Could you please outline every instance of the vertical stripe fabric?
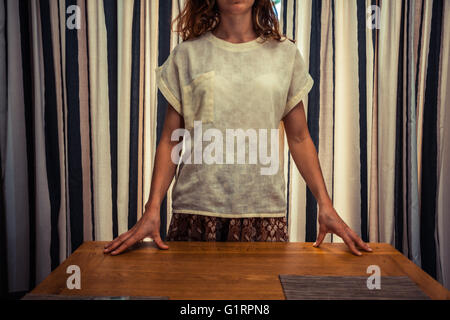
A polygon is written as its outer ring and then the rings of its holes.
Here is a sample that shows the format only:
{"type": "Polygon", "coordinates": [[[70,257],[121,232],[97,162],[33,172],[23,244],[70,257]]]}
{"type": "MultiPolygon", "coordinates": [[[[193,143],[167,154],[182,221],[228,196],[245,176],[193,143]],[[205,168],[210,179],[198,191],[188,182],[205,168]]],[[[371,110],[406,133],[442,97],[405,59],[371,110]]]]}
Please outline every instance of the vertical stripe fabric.
{"type": "Polygon", "coordinates": [[[1,177],[3,180],[4,174],[4,170],[6,150],[5,151],[6,143],[6,128],[7,106],[7,70],[6,63],[7,59],[6,48],[6,15],[5,0],[0,1],[0,161],[2,169],[1,172],[1,177]]]}
{"type": "Polygon", "coordinates": [[[109,240],[125,231],[139,219],[148,196],[156,146],[156,127],[157,89],[153,72],[158,64],[158,1],[143,0],[131,1],[104,0],[100,1],[72,0],[13,1],[1,0],[0,13],[0,53],[2,73],[0,92],[2,121],[0,126],[1,194],[2,206],[0,224],[5,238],[0,268],[1,290],[10,292],[25,291],[33,288],[85,241],[96,240],[109,240]]]}
{"type": "Polygon", "coordinates": [[[450,236],[447,230],[450,228],[450,216],[447,209],[450,208],[450,197],[447,196],[450,192],[450,170],[447,164],[450,160],[450,128],[448,124],[450,121],[450,111],[448,107],[450,104],[450,62],[448,58],[450,55],[450,34],[446,31],[450,29],[450,2],[445,0],[442,16],[442,33],[441,38],[439,79],[438,108],[438,155],[437,164],[438,168],[437,209],[436,223],[437,257],[437,262],[438,280],[446,285],[448,289],[450,282],[450,236]]]}
{"type": "Polygon", "coordinates": [[[405,159],[403,158],[404,152],[404,146],[403,142],[404,128],[403,123],[405,123],[404,119],[405,93],[404,87],[405,83],[406,69],[404,65],[405,61],[404,56],[408,47],[405,44],[405,36],[406,32],[405,28],[406,8],[405,3],[402,3],[400,26],[398,65],[397,82],[398,88],[397,92],[396,121],[395,161],[395,162],[394,203],[395,220],[394,227],[394,239],[395,247],[399,248],[403,247],[404,208],[403,185],[404,169],[403,164],[405,159]]]}
{"type": "Polygon", "coordinates": [[[360,234],[363,241],[368,241],[368,187],[367,179],[368,181],[367,148],[367,103],[367,70],[366,68],[367,64],[366,31],[366,5],[365,0],[357,0],[357,33],[358,41],[358,77],[359,99],[359,129],[360,133],[359,137],[360,161],[360,203],[361,229],[360,234]]]}
{"type": "MultiPolygon", "coordinates": [[[[297,31],[298,44],[316,84],[305,103],[310,133],[316,146],[328,191],[339,214],[365,241],[390,243],[431,275],[450,288],[449,271],[448,238],[443,231],[448,224],[444,194],[448,187],[448,173],[444,165],[448,149],[448,136],[445,124],[448,119],[447,105],[449,36],[444,31],[450,20],[448,1],[437,1],[325,0],[320,1],[300,0],[283,0],[280,16],[280,23],[285,34],[290,35],[297,31]]],[[[318,211],[314,199],[305,186],[292,160],[288,165],[288,187],[289,229],[291,241],[314,241],[316,232],[315,217],[318,211]]],[[[327,236],[326,241],[342,241],[337,237],[327,236]]]]}
{"type": "MultiPolygon", "coordinates": [[[[92,146],[90,138],[91,134],[90,129],[90,119],[89,88],[88,48],[87,39],[87,32],[86,28],[80,28],[77,34],[79,53],[78,57],[79,73],[79,90],[80,112],[80,127],[81,155],[82,171],[83,217],[83,232],[84,240],[91,240],[93,231],[92,218],[92,199],[91,195],[92,183],[92,169],[91,162],[92,146]]],[[[78,0],[77,3],[80,9],[80,22],[83,26],[87,24],[86,15],[86,0],[78,0]]]]}
{"type": "MultiPolygon", "coordinates": [[[[369,221],[369,242],[379,242],[379,225],[378,221],[379,217],[379,201],[378,178],[378,94],[378,67],[379,29],[371,27],[374,29],[370,34],[372,37],[372,43],[371,51],[369,51],[368,56],[372,56],[373,67],[371,68],[372,76],[367,80],[371,85],[369,88],[371,99],[370,104],[368,104],[370,119],[370,131],[368,131],[368,136],[370,136],[369,144],[370,154],[369,176],[368,178],[370,182],[368,187],[369,197],[368,219],[369,221]]],[[[375,19],[377,18],[376,14],[379,7],[379,2],[377,0],[373,0],[370,4],[371,7],[370,14],[375,15],[375,19]]]]}
{"type": "MultiPolygon", "coordinates": [[[[51,25],[49,1],[41,1],[40,6],[42,38],[43,59],[44,65],[44,85],[46,89],[44,95],[44,112],[45,158],[50,205],[50,212],[42,212],[42,216],[37,218],[40,223],[47,224],[50,220],[50,239],[45,239],[46,243],[37,243],[38,247],[44,248],[48,246],[48,241],[50,241],[50,251],[51,269],[56,268],[59,264],[59,245],[58,222],[59,210],[61,203],[60,182],[58,126],[57,111],[56,86],[53,53],[51,25]]],[[[48,262],[48,257],[44,255],[41,265],[48,262]]],[[[45,275],[44,273],[40,278],[41,281],[45,275]]],[[[50,270],[50,265],[45,268],[50,270]]],[[[36,259],[42,259],[39,255],[36,259]]],[[[79,123],[79,119],[74,123],[79,123]]],[[[83,209],[78,211],[82,213],[83,209]]]]}
{"type": "MultiPolygon", "coordinates": [[[[360,190],[361,173],[360,152],[360,124],[359,105],[360,101],[358,65],[358,40],[357,3],[353,1],[335,1],[336,24],[335,41],[335,85],[335,128],[334,133],[335,137],[334,158],[334,203],[337,211],[347,224],[361,236],[361,216],[360,211],[361,207],[360,190]]],[[[343,241],[337,237],[333,236],[333,241],[343,241]]]]}
{"type": "Polygon", "coordinates": [[[117,197],[118,215],[118,230],[120,234],[128,230],[129,210],[129,193],[130,189],[129,184],[130,158],[129,160],[130,150],[130,113],[131,107],[130,103],[131,99],[132,38],[133,12],[134,4],[134,0],[122,1],[118,2],[118,120],[118,133],[118,159],[118,193],[117,197]]]}
{"type": "Polygon", "coordinates": [[[379,198],[382,199],[379,203],[379,241],[383,242],[394,243],[394,215],[392,214],[394,210],[395,159],[396,125],[396,103],[398,86],[398,69],[399,55],[391,52],[398,53],[399,48],[401,15],[402,3],[394,1],[382,1],[381,10],[381,25],[383,26],[380,30],[378,58],[378,159],[379,166],[378,177],[379,198]]]}
{"type": "MultiPolygon", "coordinates": [[[[334,19],[335,15],[333,2],[322,2],[322,21],[320,51],[320,80],[319,91],[324,93],[320,95],[319,129],[319,134],[318,139],[320,143],[318,146],[318,151],[319,159],[327,190],[329,191],[331,198],[333,198],[334,155],[334,130],[335,126],[334,119],[334,68],[332,67],[334,63],[334,19]]],[[[331,242],[331,234],[328,234],[323,241],[331,242]]]]}
{"type": "Polygon", "coordinates": [[[23,74],[16,71],[22,69],[21,37],[19,7],[19,2],[14,0],[5,1],[6,25],[6,65],[7,69],[6,78],[7,89],[6,106],[6,140],[2,149],[5,153],[4,160],[3,192],[6,215],[6,233],[7,253],[6,257],[8,273],[8,285],[9,291],[19,291],[28,289],[30,276],[29,263],[29,256],[22,253],[28,253],[30,249],[29,236],[29,213],[28,192],[26,139],[23,74]]]}
{"type": "MultiPolygon", "coordinates": [[[[0,293],[25,291],[33,288],[85,241],[110,240],[131,228],[142,215],[149,194],[156,147],[160,137],[168,103],[157,90],[154,71],[183,39],[170,29],[170,23],[184,8],[186,0],[157,1],[151,0],[18,0],[0,0],[0,236],[0,255],[0,293]]],[[[317,149],[327,189],[339,214],[365,241],[389,243],[450,289],[449,214],[450,172],[447,165],[450,153],[449,71],[450,35],[450,2],[441,0],[384,1],[380,0],[282,0],[279,16],[281,31],[295,41],[316,84],[304,104],[311,136],[317,149]],[[378,20],[380,30],[371,25],[378,20]]],[[[283,130],[280,137],[283,148],[290,241],[316,241],[318,206],[292,160],[283,130]]],[[[161,235],[164,240],[171,217],[171,189],[161,205],[161,235]]],[[[325,242],[341,242],[339,237],[328,235],[325,242]]]]}
{"type": "Polygon", "coordinates": [[[137,210],[138,176],[138,159],[139,155],[138,151],[139,133],[139,103],[140,81],[140,33],[141,9],[140,0],[134,0],[133,16],[132,21],[132,46],[131,50],[132,54],[131,77],[130,86],[131,90],[130,95],[130,131],[129,154],[129,189],[128,226],[127,230],[131,228],[137,223],[137,210]]]}
{"type": "MultiPolygon", "coordinates": [[[[27,159],[28,165],[27,167],[29,199],[29,219],[30,231],[29,235],[30,247],[30,251],[29,266],[30,270],[35,270],[36,260],[36,249],[34,245],[36,237],[36,217],[34,213],[35,211],[35,188],[34,190],[35,180],[34,153],[34,143],[27,143],[27,159]]],[[[22,71],[24,92],[31,92],[32,88],[32,83],[29,76],[31,73],[31,55],[30,40],[23,36],[21,40],[22,52],[22,71]]],[[[34,124],[33,119],[33,108],[31,95],[25,95],[24,98],[25,113],[26,129],[26,137],[27,141],[32,141],[34,124]]],[[[30,20],[26,10],[27,5],[26,1],[20,1],[19,4],[21,32],[30,32],[30,20]]],[[[29,285],[34,286],[36,282],[36,273],[30,273],[29,285]]]]}
{"type": "MultiPolygon", "coordinates": [[[[79,85],[78,50],[78,42],[77,31],[69,28],[65,28],[65,48],[66,62],[65,69],[66,77],[65,81],[67,102],[67,131],[68,179],[70,218],[71,246],[74,250],[82,244],[83,238],[83,208],[82,179],[83,171],[81,159],[80,111],[79,85]]],[[[76,5],[76,0],[65,0],[66,12],[69,7],[76,5]]]]}
{"type": "Polygon", "coordinates": [[[144,105],[144,83],[145,61],[145,1],[140,0],[140,40],[140,47],[139,66],[140,64],[139,73],[139,106],[138,104],[139,112],[138,147],[138,170],[137,193],[137,220],[139,220],[142,216],[144,206],[143,205],[143,160],[143,139],[144,127],[143,117],[144,113],[143,109],[144,105]]]}
{"type": "MultiPolygon", "coordinates": [[[[107,43],[106,15],[103,1],[86,1],[87,34],[88,38],[87,52],[89,76],[89,98],[91,133],[90,137],[92,150],[91,164],[92,168],[92,191],[94,219],[93,218],[94,239],[107,239],[113,237],[114,225],[118,225],[113,215],[115,203],[111,194],[117,186],[112,184],[112,180],[116,172],[112,164],[115,160],[113,156],[111,138],[115,128],[110,126],[110,120],[114,115],[115,107],[111,106],[110,95],[109,80],[110,74],[114,75],[115,68],[110,69],[110,55],[114,56],[115,52],[107,50],[114,45],[107,43]]],[[[115,140],[114,146],[118,144],[115,140]]]]}
{"type": "Polygon", "coordinates": [[[112,0],[103,0],[107,43],[108,79],[109,118],[110,146],[111,186],[111,195],[112,233],[114,238],[118,236],[118,226],[117,191],[117,124],[118,120],[117,107],[117,93],[118,79],[117,68],[118,58],[117,54],[118,50],[117,37],[118,32],[117,27],[118,21],[117,2],[112,0]]]}
{"type": "MultiPolygon", "coordinates": [[[[5,1],[0,1],[0,186],[4,185],[5,168],[6,142],[6,131],[7,109],[7,84],[6,79],[7,75],[6,58],[6,22],[5,1]]],[[[2,186],[0,189],[0,256],[7,257],[6,232],[6,215],[4,199],[4,191],[2,186]]],[[[0,296],[5,296],[8,292],[8,281],[7,258],[0,260],[0,296]]]]}
{"type": "MultiPolygon", "coordinates": [[[[51,231],[50,219],[51,205],[49,192],[50,192],[47,172],[45,142],[45,98],[44,65],[43,56],[41,22],[39,3],[32,3],[31,12],[32,30],[33,34],[32,41],[33,58],[32,56],[33,73],[33,98],[34,104],[33,108],[34,136],[35,151],[34,158],[36,171],[35,186],[36,207],[34,213],[33,219],[37,226],[42,224],[43,228],[36,228],[35,233],[30,235],[30,244],[31,252],[35,251],[36,270],[30,270],[30,280],[35,277],[38,282],[42,280],[38,275],[42,277],[49,272],[51,260],[49,256],[50,238],[49,236],[51,231]]],[[[29,258],[30,260],[33,255],[32,253],[29,258]]]]}
{"type": "Polygon", "coordinates": [[[435,59],[433,55],[441,50],[441,40],[443,0],[433,0],[432,17],[430,37],[428,65],[426,80],[426,85],[424,106],[423,125],[422,160],[421,201],[421,221],[420,219],[421,230],[420,235],[421,239],[422,267],[426,271],[432,276],[436,278],[436,252],[435,229],[436,217],[437,165],[437,128],[438,94],[439,76],[440,59],[435,59]]]}
{"type": "Polygon", "coordinates": [[[49,1],[49,11],[51,27],[51,31],[53,55],[53,63],[55,78],[56,118],[58,143],[58,149],[59,175],[60,181],[59,186],[60,204],[57,215],[52,216],[55,220],[57,217],[56,226],[53,220],[52,232],[57,229],[58,238],[54,237],[53,248],[58,250],[51,250],[52,264],[59,263],[65,258],[67,250],[66,242],[59,239],[65,239],[67,232],[67,207],[66,170],[65,156],[66,152],[65,136],[65,114],[64,110],[65,100],[64,90],[61,85],[56,85],[63,81],[62,58],[62,52],[60,32],[59,6],[59,2],[49,1]]]}
{"type": "Polygon", "coordinates": [[[420,248],[419,214],[418,177],[418,163],[417,142],[416,92],[417,58],[418,55],[416,42],[419,37],[417,25],[420,25],[420,19],[416,19],[416,13],[422,6],[421,0],[415,0],[408,3],[408,33],[407,50],[408,54],[406,66],[407,68],[407,87],[405,93],[407,97],[406,108],[406,124],[405,143],[406,147],[405,154],[405,168],[406,182],[404,187],[406,191],[406,204],[404,208],[405,213],[403,222],[405,226],[404,228],[403,253],[407,255],[416,265],[421,265],[420,248]]]}

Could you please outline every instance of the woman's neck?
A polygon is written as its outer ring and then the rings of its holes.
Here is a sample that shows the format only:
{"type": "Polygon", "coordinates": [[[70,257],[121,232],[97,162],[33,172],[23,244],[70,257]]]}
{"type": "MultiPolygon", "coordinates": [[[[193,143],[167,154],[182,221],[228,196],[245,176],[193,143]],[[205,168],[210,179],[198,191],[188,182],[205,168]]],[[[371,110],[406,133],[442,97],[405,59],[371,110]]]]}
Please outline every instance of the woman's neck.
{"type": "Polygon", "coordinates": [[[233,43],[239,43],[251,41],[257,38],[257,36],[253,28],[252,17],[252,10],[242,14],[222,14],[221,12],[220,22],[216,29],[213,32],[214,35],[226,41],[233,43]]]}

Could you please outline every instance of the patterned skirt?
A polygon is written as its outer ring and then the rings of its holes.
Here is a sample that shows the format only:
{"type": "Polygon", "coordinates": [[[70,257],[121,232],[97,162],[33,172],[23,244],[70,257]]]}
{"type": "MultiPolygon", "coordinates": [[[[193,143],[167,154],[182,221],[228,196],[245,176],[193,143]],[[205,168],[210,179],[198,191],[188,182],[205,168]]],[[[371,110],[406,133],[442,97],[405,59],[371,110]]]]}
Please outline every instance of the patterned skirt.
{"type": "Polygon", "coordinates": [[[225,218],[191,214],[173,213],[166,240],[169,241],[232,241],[243,242],[258,241],[289,242],[286,217],[266,218],[225,218]]]}

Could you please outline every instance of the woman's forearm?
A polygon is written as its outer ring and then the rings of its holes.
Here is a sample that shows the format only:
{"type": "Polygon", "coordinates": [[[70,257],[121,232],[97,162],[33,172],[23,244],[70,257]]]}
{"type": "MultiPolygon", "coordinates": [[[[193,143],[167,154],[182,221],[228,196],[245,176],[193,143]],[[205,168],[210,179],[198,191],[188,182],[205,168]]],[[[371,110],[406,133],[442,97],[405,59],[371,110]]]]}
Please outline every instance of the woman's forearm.
{"type": "Polygon", "coordinates": [[[172,132],[177,129],[184,128],[184,123],[183,119],[173,107],[169,104],[166,115],[160,141],[157,147],[155,155],[155,162],[153,170],[150,192],[148,200],[145,207],[146,212],[159,212],[159,209],[164,198],[175,174],[176,168],[177,165],[173,162],[171,156],[173,148],[181,142],[182,138],[178,141],[172,141],[172,132]]]}
{"type": "Polygon", "coordinates": [[[331,204],[331,200],[326,189],[326,187],[320,165],[317,152],[311,137],[308,135],[303,138],[288,138],[288,143],[291,155],[297,167],[317,201],[319,205],[326,205],[331,204]]]}
{"type": "Polygon", "coordinates": [[[153,209],[159,209],[164,198],[175,174],[176,166],[173,162],[171,158],[172,147],[173,148],[177,142],[167,141],[167,139],[161,139],[161,140],[156,150],[155,159],[155,163],[153,171],[150,191],[149,198],[146,205],[146,210],[153,209]]]}

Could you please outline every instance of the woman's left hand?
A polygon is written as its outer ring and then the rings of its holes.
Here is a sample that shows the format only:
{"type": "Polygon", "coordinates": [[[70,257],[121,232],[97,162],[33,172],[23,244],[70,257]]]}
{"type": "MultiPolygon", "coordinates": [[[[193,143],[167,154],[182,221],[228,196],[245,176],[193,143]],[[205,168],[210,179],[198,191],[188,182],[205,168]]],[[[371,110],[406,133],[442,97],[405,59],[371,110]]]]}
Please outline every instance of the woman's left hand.
{"type": "Polygon", "coordinates": [[[346,245],[348,246],[352,253],[360,257],[363,254],[356,248],[359,247],[368,252],[374,251],[341,219],[335,210],[332,205],[324,205],[319,207],[319,233],[316,241],[313,246],[315,247],[319,247],[323,241],[327,233],[332,233],[337,235],[342,238],[346,245]]]}

